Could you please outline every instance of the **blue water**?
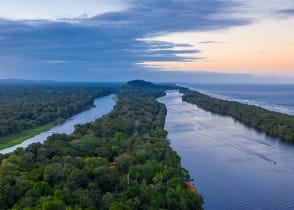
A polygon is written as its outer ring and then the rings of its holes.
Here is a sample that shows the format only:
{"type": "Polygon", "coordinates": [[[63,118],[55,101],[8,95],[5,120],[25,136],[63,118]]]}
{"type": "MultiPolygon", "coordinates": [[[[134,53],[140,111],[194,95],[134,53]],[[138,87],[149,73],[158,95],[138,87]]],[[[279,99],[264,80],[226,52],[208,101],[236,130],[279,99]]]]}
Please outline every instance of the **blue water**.
{"type": "Polygon", "coordinates": [[[236,101],[247,104],[259,106],[267,109],[273,111],[275,111],[287,114],[294,115],[294,85],[264,85],[242,84],[182,84],[185,86],[211,96],[214,97],[232,101],[236,101]]]}
{"type": "Polygon", "coordinates": [[[90,109],[77,114],[64,122],[55,126],[48,131],[42,132],[39,134],[25,141],[18,145],[16,145],[12,147],[1,150],[0,149],[0,153],[4,154],[9,153],[15,150],[19,147],[25,148],[26,147],[33,143],[37,143],[38,142],[43,143],[47,138],[53,134],[62,134],[60,133],[70,134],[74,131],[75,127],[75,125],[80,124],[85,124],[94,121],[99,118],[108,113],[112,110],[115,104],[115,102],[113,99],[113,95],[102,97],[101,97],[94,100],[94,104],[95,106],[90,109]]]}
{"type": "Polygon", "coordinates": [[[226,117],[208,112],[194,105],[182,101],[182,95],[177,91],[168,91],[166,95],[158,100],[167,106],[167,112],[165,128],[168,132],[168,138],[170,139],[171,147],[178,153],[181,158],[183,167],[187,169],[194,180],[194,184],[198,190],[203,196],[205,201],[204,208],[207,210],[294,210],[294,146],[284,143],[277,139],[268,136],[244,125],[230,117],[226,117]]]}

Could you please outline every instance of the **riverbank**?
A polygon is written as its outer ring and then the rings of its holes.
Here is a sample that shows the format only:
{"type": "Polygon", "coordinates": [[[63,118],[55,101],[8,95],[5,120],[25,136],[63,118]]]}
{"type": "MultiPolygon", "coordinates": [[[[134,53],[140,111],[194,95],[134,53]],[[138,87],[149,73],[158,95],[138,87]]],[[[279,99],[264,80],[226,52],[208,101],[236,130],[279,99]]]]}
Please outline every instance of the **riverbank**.
{"type": "Polygon", "coordinates": [[[26,130],[25,130],[20,133],[13,134],[5,137],[1,137],[0,140],[0,150],[3,150],[20,144],[29,139],[34,137],[35,136],[40,134],[40,133],[48,131],[56,126],[56,125],[61,124],[75,115],[91,109],[96,107],[94,103],[92,105],[86,104],[86,106],[78,112],[77,112],[72,116],[68,118],[60,119],[54,121],[38,127],[26,130]]]}
{"type": "Polygon", "coordinates": [[[163,88],[143,81],[132,81],[119,91],[117,103],[109,114],[91,123],[84,125],[77,126],[74,133],[70,135],[53,135],[43,144],[32,144],[28,148],[0,157],[1,180],[0,203],[0,209],[24,209],[29,207],[39,209],[46,204],[54,209],[71,209],[75,208],[86,209],[161,209],[202,210],[202,199],[200,195],[190,190],[186,183],[190,178],[188,171],[181,167],[180,157],[171,148],[166,140],[167,133],[164,129],[166,107],[155,99],[165,94],[163,88]],[[32,194],[32,185],[36,190],[32,194]],[[15,177],[12,183],[10,177],[15,177]]]}
{"type": "Polygon", "coordinates": [[[231,117],[214,114],[190,103],[182,101],[182,94],[177,91],[167,91],[167,95],[158,99],[161,103],[165,104],[167,111],[165,126],[172,149],[181,157],[181,165],[188,170],[193,183],[204,198],[205,202],[203,206],[205,210],[226,210],[230,209],[247,210],[257,209],[280,210],[294,209],[293,195],[294,191],[292,184],[294,177],[293,171],[294,169],[294,147],[276,138],[270,137],[235,120],[231,117]]]}
{"type": "Polygon", "coordinates": [[[276,84],[201,84],[186,83],[182,84],[177,84],[178,86],[183,87],[189,88],[190,90],[194,90],[203,94],[211,97],[228,101],[233,101],[238,102],[244,104],[257,106],[271,111],[277,112],[294,116],[294,85],[276,84]]]}
{"type": "Polygon", "coordinates": [[[108,95],[110,96],[105,96],[95,99],[93,104],[90,109],[86,109],[86,110],[73,116],[69,119],[56,121],[55,123],[49,124],[45,126],[41,129],[37,129],[33,132],[31,132],[29,136],[25,136],[19,137],[14,141],[8,141],[5,148],[0,149],[0,153],[5,154],[14,151],[18,147],[26,147],[30,144],[39,142],[42,143],[50,136],[57,133],[61,134],[62,133],[71,134],[74,130],[76,125],[81,124],[89,123],[106,114],[110,112],[115,104],[115,102],[113,99],[113,95],[108,95]]]}
{"type": "Polygon", "coordinates": [[[26,130],[18,134],[16,134],[9,136],[0,138],[0,150],[2,150],[16,145],[20,144],[28,139],[29,139],[41,133],[49,130],[55,126],[58,122],[57,120],[56,122],[52,122],[42,126],[32,129],[26,130]]]}
{"type": "Polygon", "coordinates": [[[276,137],[282,140],[290,143],[294,143],[294,116],[292,116],[280,113],[267,110],[263,108],[252,105],[243,104],[238,102],[227,101],[225,100],[214,98],[198,92],[187,89],[181,89],[181,93],[183,93],[183,100],[190,103],[194,104],[208,111],[225,116],[229,116],[241,122],[250,127],[254,128],[271,136],[276,137]]]}
{"type": "Polygon", "coordinates": [[[118,89],[111,86],[107,87],[103,87],[98,84],[93,85],[89,84],[71,84],[55,83],[51,85],[47,84],[41,85],[27,84],[29,85],[10,85],[0,86],[0,147],[2,143],[2,148],[18,143],[42,131],[46,131],[56,123],[68,119],[76,114],[88,109],[92,106],[95,98],[105,96],[113,93],[118,89]],[[9,143],[10,139],[13,141],[9,143]]]}

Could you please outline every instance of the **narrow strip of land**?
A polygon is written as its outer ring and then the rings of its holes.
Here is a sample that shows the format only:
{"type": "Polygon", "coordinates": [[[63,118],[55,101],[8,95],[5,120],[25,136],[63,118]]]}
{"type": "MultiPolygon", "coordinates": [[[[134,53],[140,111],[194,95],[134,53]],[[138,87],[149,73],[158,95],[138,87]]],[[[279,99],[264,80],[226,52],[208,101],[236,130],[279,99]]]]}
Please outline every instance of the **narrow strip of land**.
{"type": "Polygon", "coordinates": [[[294,116],[292,116],[280,113],[267,110],[263,108],[252,105],[248,105],[237,102],[228,101],[211,97],[201,93],[187,89],[182,88],[180,93],[183,93],[183,100],[190,103],[194,104],[200,107],[205,110],[222,115],[229,116],[247,125],[265,133],[271,136],[280,138],[282,140],[287,142],[294,143],[294,116]]]}
{"type": "Polygon", "coordinates": [[[156,98],[165,95],[165,88],[142,81],[131,82],[119,91],[117,103],[111,113],[92,123],[77,126],[75,132],[70,135],[53,135],[43,144],[38,143],[30,145],[27,149],[19,149],[10,154],[0,156],[0,209],[24,209],[28,208],[39,209],[161,209],[202,210],[202,197],[196,192],[191,190],[186,184],[190,179],[189,172],[180,166],[180,158],[170,147],[166,139],[168,134],[164,129],[166,110],[165,106],[159,103],[156,98]]]}

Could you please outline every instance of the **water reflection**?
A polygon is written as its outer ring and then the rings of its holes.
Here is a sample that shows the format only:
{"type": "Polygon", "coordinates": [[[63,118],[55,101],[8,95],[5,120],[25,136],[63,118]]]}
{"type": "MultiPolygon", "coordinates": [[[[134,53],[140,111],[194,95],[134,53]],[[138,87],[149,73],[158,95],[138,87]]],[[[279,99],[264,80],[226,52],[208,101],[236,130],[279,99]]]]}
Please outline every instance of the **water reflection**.
{"type": "Polygon", "coordinates": [[[195,181],[194,183],[205,199],[205,209],[212,210],[228,210],[277,209],[294,209],[294,188],[292,182],[294,179],[294,147],[282,142],[277,139],[269,137],[245,126],[229,117],[225,117],[210,113],[203,110],[194,105],[182,101],[181,94],[177,91],[168,91],[166,96],[158,100],[166,105],[168,113],[166,119],[166,129],[169,133],[172,148],[181,156],[183,166],[189,170],[192,177],[195,181]]]}

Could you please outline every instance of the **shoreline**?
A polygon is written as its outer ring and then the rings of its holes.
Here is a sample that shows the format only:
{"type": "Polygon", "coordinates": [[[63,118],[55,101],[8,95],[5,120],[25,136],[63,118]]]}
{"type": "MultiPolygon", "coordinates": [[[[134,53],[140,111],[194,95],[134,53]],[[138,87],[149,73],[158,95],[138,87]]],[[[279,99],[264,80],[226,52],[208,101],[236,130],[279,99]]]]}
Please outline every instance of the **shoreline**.
{"type": "MultiPolygon", "coordinates": [[[[96,108],[95,101],[101,99],[105,97],[110,97],[112,100],[113,94],[112,94],[104,96],[98,97],[93,100],[93,102],[92,106],[87,105],[84,110],[81,111],[77,113],[66,119],[59,119],[53,122],[52,122],[40,127],[25,131],[23,132],[30,132],[27,134],[21,134],[13,139],[9,140],[4,143],[0,144],[0,154],[5,154],[6,152],[5,151],[15,147],[20,146],[27,141],[38,136],[50,131],[51,130],[58,127],[59,126],[61,126],[68,121],[73,119],[76,116],[89,111],[96,108]]],[[[49,135],[49,136],[53,134],[54,132],[53,133],[49,135]]]]}
{"type": "Polygon", "coordinates": [[[239,102],[233,101],[229,101],[213,97],[188,88],[180,88],[180,92],[183,94],[182,99],[184,101],[198,106],[203,109],[212,113],[217,114],[224,116],[229,116],[245,125],[258,131],[262,132],[271,137],[277,138],[282,141],[293,144],[294,142],[294,116],[289,115],[278,112],[270,111],[264,108],[258,106],[245,104],[239,102]]]}
{"type": "Polygon", "coordinates": [[[5,138],[4,142],[2,143],[0,143],[0,151],[17,145],[20,144],[29,139],[44,132],[48,131],[58,124],[59,124],[59,121],[55,121],[32,129],[26,130],[19,134],[14,134],[10,136],[1,138],[0,141],[4,139],[5,138]]]}
{"type": "Polygon", "coordinates": [[[206,111],[199,107],[187,102],[182,102],[182,95],[177,91],[169,91],[166,97],[159,101],[167,105],[167,115],[165,128],[168,132],[168,137],[171,141],[173,150],[181,157],[181,165],[188,170],[191,177],[192,182],[204,198],[204,209],[240,209],[244,210],[256,207],[263,209],[270,209],[274,202],[271,198],[277,198],[276,202],[280,204],[281,209],[288,209],[284,207],[290,206],[293,209],[293,202],[288,205],[283,203],[284,200],[288,200],[293,192],[293,188],[289,184],[293,178],[292,170],[294,166],[293,161],[289,161],[294,156],[293,151],[293,147],[284,142],[277,139],[269,137],[237,121],[230,117],[226,117],[206,111]],[[286,199],[277,196],[282,193],[286,199]],[[263,191],[269,191],[268,195],[264,194],[263,191]],[[238,201],[244,201],[244,203],[238,203],[238,201]],[[273,188],[277,190],[271,192],[273,188]]]}
{"type": "Polygon", "coordinates": [[[237,102],[245,105],[249,105],[259,107],[263,109],[265,109],[272,112],[275,112],[292,116],[294,116],[294,111],[292,111],[286,107],[275,104],[272,105],[267,102],[260,101],[256,100],[246,99],[231,97],[233,96],[219,94],[211,92],[208,90],[197,88],[188,85],[182,84],[177,84],[175,85],[181,88],[186,88],[190,90],[195,91],[208,96],[214,98],[231,102],[237,102]]]}

